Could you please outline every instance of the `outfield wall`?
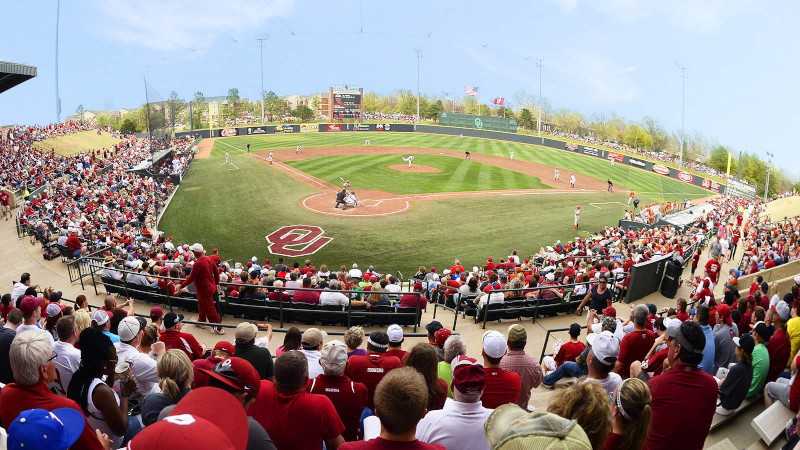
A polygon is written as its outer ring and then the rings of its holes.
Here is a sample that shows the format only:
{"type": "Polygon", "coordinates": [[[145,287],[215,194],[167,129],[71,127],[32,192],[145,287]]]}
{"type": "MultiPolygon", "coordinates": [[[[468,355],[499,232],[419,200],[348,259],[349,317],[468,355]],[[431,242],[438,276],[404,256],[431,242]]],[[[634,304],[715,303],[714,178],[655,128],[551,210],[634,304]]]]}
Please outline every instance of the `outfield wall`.
{"type": "Polygon", "coordinates": [[[208,138],[243,136],[254,136],[268,134],[321,132],[417,132],[433,134],[481,138],[543,146],[562,150],[602,159],[629,166],[664,176],[720,194],[726,193],[726,186],[710,179],[618,152],[606,149],[566,142],[548,138],[476,129],[398,123],[372,124],[351,123],[343,124],[313,124],[243,127],[193,131],[176,133],[176,138],[192,135],[208,138]]]}

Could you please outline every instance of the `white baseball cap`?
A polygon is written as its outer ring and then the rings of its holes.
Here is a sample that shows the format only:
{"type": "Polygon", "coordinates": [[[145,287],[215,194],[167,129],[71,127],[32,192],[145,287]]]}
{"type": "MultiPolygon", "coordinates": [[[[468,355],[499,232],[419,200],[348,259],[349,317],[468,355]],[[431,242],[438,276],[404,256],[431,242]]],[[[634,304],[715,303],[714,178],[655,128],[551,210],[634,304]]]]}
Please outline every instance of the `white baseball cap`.
{"type": "Polygon", "coordinates": [[[608,331],[604,331],[601,333],[590,333],[587,337],[587,341],[591,346],[592,353],[603,365],[610,366],[614,364],[619,356],[619,341],[613,334],[608,331]],[[608,360],[613,358],[613,360],[608,360]]]}
{"type": "Polygon", "coordinates": [[[389,343],[398,343],[402,342],[404,338],[402,326],[395,324],[391,324],[387,329],[387,334],[389,338],[389,343]]]}
{"type": "Polygon", "coordinates": [[[483,350],[486,355],[492,358],[500,358],[505,355],[507,348],[507,344],[505,336],[500,332],[493,330],[488,330],[483,334],[482,339],[483,350]]]}
{"type": "Polygon", "coordinates": [[[555,275],[551,272],[546,274],[545,277],[547,280],[552,281],[555,279],[555,275]]]}
{"type": "Polygon", "coordinates": [[[191,251],[201,253],[199,252],[204,252],[204,248],[203,248],[202,244],[198,243],[194,243],[196,244],[191,245],[189,249],[191,251]]]}
{"type": "Polygon", "coordinates": [[[118,336],[122,342],[128,342],[134,339],[141,329],[141,325],[139,321],[136,317],[129,316],[122,319],[118,326],[118,336]]]}
{"type": "Polygon", "coordinates": [[[103,325],[109,320],[109,316],[107,312],[105,310],[97,309],[92,313],[91,320],[99,325],[103,325]]]}

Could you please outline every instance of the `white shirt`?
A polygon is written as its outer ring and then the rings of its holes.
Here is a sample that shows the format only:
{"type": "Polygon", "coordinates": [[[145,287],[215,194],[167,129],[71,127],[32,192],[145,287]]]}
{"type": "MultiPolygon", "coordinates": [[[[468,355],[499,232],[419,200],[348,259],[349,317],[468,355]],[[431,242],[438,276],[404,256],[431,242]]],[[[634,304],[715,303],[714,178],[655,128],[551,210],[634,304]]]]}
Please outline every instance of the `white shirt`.
{"type": "Polygon", "coordinates": [[[494,292],[487,295],[480,296],[479,306],[482,307],[486,306],[487,302],[490,304],[503,303],[505,299],[504,293],[500,292],[494,292]]]}
{"type": "MultiPolygon", "coordinates": [[[[396,294],[397,293],[401,292],[401,290],[402,290],[400,286],[396,284],[388,284],[385,289],[387,292],[396,294]]],[[[389,295],[389,298],[392,298],[396,299],[400,297],[399,295],[389,295]]]]}
{"type": "Polygon", "coordinates": [[[19,282],[18,282],[13,285],[12,294],[12,305],[16,305],[17,303],[17,299],[23,295],[27,289],[29,287],[24,284],[19,282]]]}
{"type": "Polygon", "coordinates": [[[35,325],[30,325],[20,324],[16,329],[16,334],[20,334],[24,331],[38,331],[46,335],[52,348],[55,342],[51,334],[45,330],[35,325]]]}
{"type": "Polygon", "coordinates": [[[349,303],[349,298],[340,292],[338,292],[327,290],[323,290],[321,294],[320,293],[319,305],[323,306],[328,305],[332,305],[347,306],[349,303]]]}
{"type": "Polygon", "coordinates": [[[622,382],[622,379],[620,375],[614,372],[610,372],[606,378],[601,380],[592,378],[586,378],[581,384],[591,381],[594,382],[599,383],[608,394],[613,394],[617,388],[622,382]]]}
{"type": "Polygon", "coordinates": [[[422,442],[439,444],[451,449],[478,450],[488,450],[489,446],[484,433],[484,424],[493,410],[483,407],[481,402],[471,403],[458,402],[448,397],[442,410],[429,411],[419,422],[416,429],[416,438],[422,442]]]}
{"type": "Polygon", "coordinates": [[[312,379],[323,373],[323,369],[319,363],[319,360],[321,356],[321,352],[317,350],[309,350],[301,349],[300,351],[306,356],[308,363],[308,375],[309,379],[312,379]]]}
{"type": "Polygon", "coordinates": [[[80,367],[81,355],[80,351],[71,344],[59,341],[56,341],[52,348],[53,352],[58,355],[54,360],[56,372],[56,379],[49,384],[49,388],[61,396],[66,397],[68,388],[71,378],[75,371],[80,367]]]}
{"type": "MultiPolygon", "coordinates": [[[[157,362],[148,355],[140,352],[134,347],[128,344],[122,342],[118,342],[113,345],[116,347],[118,360],[120,362],[128,362],[131,366],[132,373],[138,384],[137,392],[143,395],[154,393],[160,393],[161,390],[158,384],[160,380],[157,374],[157,362]]],[[[119,388],[119,379],[115,383],[115,388],[119,388]]]]}
{"type": "Polygon", "coordinates": [[[362,278],[362,271],[358,269],[351,269],[349,272],[350,277],[353,278],[362,278]]]}

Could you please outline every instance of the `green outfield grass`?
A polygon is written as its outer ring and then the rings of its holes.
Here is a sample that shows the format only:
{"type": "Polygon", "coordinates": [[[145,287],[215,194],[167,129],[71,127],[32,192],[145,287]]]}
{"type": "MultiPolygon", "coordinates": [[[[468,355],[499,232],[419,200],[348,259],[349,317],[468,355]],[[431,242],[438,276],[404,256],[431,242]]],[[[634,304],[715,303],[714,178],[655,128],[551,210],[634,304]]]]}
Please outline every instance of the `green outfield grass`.
{"type": "Polygon", "coordinates": [[[280,134],[254,137],[247,136],[217,139],[211,156],[223,156],[227,149],[232,155],[246,152],[246,144],[251,143],[251,152],[270,150],[293,152],[297,145],[309,146],[363,146],[365,139],[370,139],[373,146],[390,146],[445,149],[507,157],[512,150],[516,159],[560,167],[562,182],[568,180],[570,171],[575,172],[580,188],[580,175],[586,175],[602,180],[610,179],[617,190],[633,188],[637,195],[654,201],[681,200],[688,198],[700,198],[712,195],[710,191],[653,173],[620,164],[613,166],[607,161],[562,150],[532,145],[484,139],[417,133],[406,133],[315,132],[302,134],[280,134]]]}
{"type": "Polygon", "coordinates": [[[46,139],[32,144],[33,147],[47,152],[54,148],[56,154],[67,156],[88,150],[96,150],[110,147],[119,142],[121,140],[112,137],[110,133],[102,132],[99,136],[96,131],[84,131],[76,133],[46,139]]]}
{"type": "Polygon", "coordinates": [[[414,164],[435,167],[439,172],[420,173],[406,172],[388,169],[389,165],[404,164],[400,155],[389,154],[387,155],[348,155],[310,158],[285,163],[295,168],[337,186],[341,184],[341,178],[356,180],[359,188],[404,194],[469,191],[532,189],[547,189],[551,187],[541,183],[541,179],[510,170],[453,157],[421,154],[415,156],[414,164]]]}
{"type": "Polygon", "coordinates": [[[206,248],[219,248],[222,259],[248,260],[253,256],[277,261],[277,256],[268,253],[265,236],[283,226],[299,224],[320,226],[333,240],[310,258],[317,267],[324,263],[333,269],[356,262],[362,265],[372,264],[380,271],[401,270],[408,278],[421,264],[448,268],[457,257],[468,267],[483,264],[487,256],[505,257],[514,249],[521,255],[529,255],[559,239],[565,242],[575,237],[572,227],[574,206],[581,203],[583,211],[579,235],[585,237],[588,231],[617,223],[626,208],[627,195],[623,193],[608,194],[524,195],[427,200],[414,203],[411,211],[390,216],[350,218],[323,215],[305,210],[300,205],[301,200],[317,191],[258,159],[234,154],[230,159],[240,170],[224,164],[221,158],[196,159],[160,222],[160,228],[181,243],[202,242],[206,248]]]}

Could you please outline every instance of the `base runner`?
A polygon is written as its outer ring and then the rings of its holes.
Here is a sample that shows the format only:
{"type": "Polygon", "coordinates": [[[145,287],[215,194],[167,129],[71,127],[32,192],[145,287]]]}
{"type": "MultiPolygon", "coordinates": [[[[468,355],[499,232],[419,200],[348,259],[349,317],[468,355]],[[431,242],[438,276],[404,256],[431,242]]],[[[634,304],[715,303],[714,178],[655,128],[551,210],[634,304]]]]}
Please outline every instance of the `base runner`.
{"type": "Polygon", "coordinates": [[[268,159],[269,165],[273,165],[274,153],[271,151],[269,154],[268,159]]]}

